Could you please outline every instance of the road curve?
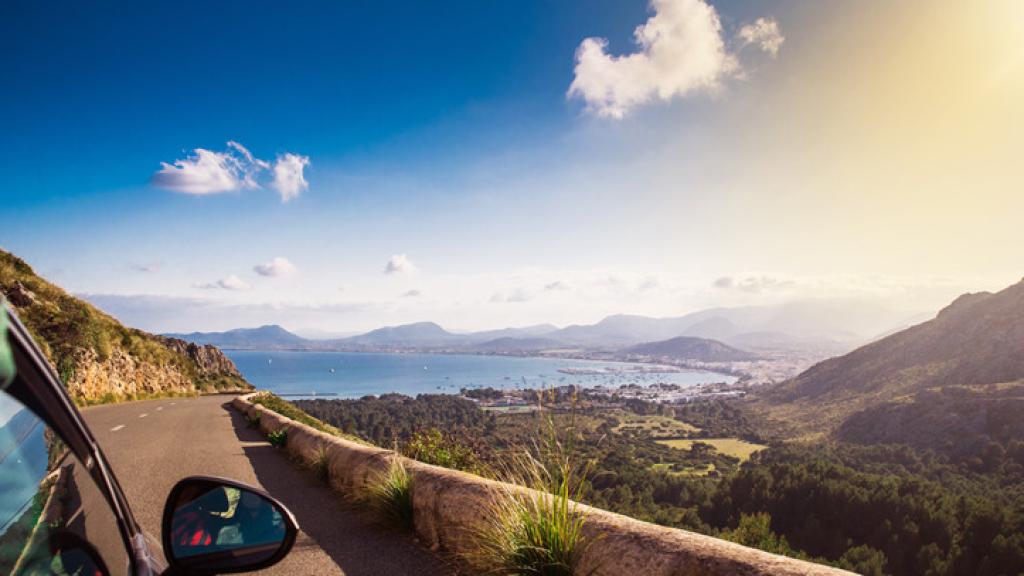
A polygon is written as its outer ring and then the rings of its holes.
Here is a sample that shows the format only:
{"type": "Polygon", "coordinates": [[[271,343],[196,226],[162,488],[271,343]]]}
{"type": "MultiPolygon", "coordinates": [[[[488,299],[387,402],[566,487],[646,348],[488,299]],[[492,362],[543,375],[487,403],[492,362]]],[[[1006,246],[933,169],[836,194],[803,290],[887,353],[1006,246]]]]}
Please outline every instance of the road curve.
{"type": "Polygon", "coordinates": [[[230,407],[231,396],[208,396],[195,399],[166,399],[97,406],[82,411],[124,489],[135,516],[147,532],[159,539],[161,516],[166,496],[176,481],[188,475],[223,476],[261,487],[282,501],[295,515],[302,530],[290,555],[279,564],[258,574],[374,576],[431,575],[455,574],[456,570],[416,543],[410,535],[383,527],[361,510],[345,503],[339,496],[273,448],[256,431],[246,428],[244,418],[230,407]]]}

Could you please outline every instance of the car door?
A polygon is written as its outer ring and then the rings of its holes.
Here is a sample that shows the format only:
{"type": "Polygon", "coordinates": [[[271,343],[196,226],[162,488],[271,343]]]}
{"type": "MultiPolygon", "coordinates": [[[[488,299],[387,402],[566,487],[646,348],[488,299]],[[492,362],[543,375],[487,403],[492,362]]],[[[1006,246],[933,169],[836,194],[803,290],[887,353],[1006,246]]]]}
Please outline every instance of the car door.
{"type": "MultiPolygon", "coordinates": [[[[86,464],[70,450],[68,440],[8,391],[0,391],[0,574],[98,574],[125,575],[132,571],[128,543],[103,487],[98,485],[86,464]]],[[[18,391],[25,383],[16,381],[8,390],[18,391]]]]}

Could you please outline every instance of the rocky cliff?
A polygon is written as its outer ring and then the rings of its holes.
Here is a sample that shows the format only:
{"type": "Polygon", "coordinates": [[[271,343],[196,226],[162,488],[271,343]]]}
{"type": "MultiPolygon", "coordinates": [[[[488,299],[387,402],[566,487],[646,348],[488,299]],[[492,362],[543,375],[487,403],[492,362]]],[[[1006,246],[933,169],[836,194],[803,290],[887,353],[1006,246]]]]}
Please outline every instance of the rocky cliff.
{"type": "Polygon", "coordinates": [[[10,253],[0,251],[0,290],[55,368],[74,399],[82,404],[125,400],[157,395],[251,389],[232,362],[215,346],[199,346],[180,340],[158,336],[124,326],[115,319],[39,277],[28,264],[10,253]]]}
{"type": "Polygon", "coordinates": [[[217,347],[209,344],[199,345],[179,339],[163,336],[156,336],[156,338],[169,348],[193,360],[196,364],[201,374],[210,376],[223,375],[243,378],[237,368],[229,358],[217,347]]]}

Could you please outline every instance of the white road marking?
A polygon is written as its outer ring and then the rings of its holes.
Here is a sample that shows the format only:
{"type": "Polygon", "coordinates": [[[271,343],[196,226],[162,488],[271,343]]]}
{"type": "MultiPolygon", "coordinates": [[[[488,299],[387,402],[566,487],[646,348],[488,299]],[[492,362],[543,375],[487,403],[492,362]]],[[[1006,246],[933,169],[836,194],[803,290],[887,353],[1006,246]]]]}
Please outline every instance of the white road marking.
{"type": "Polygon", "coordinates": [[[158,407],[157,406],[156,411],[160,411],[164,408],[160,407],[158,407]]]}
{"type": "Polygon", "coordinates": [[[175,402],[171,402],[170,405],[172,405],[172,406],[176,404],[175,402]]]}
{"type": "Polygon", "coordinates": [[[125,428],[125,425],[119,425],[110,429],[111,432],[115,432],[125,428]]]}
{"type": "Polygon", "coordinates": [[[148,413],[144,413],[139,415],[139,418],[144,418],[148,416],[148,413]]]}

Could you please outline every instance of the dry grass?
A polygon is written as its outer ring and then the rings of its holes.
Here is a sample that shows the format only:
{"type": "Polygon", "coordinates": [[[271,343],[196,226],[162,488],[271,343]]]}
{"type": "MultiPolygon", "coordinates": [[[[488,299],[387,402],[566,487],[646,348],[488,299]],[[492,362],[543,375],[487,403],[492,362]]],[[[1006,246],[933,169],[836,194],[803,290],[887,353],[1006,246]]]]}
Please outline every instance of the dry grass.
{"type": "Polygon", "coordinates": [[[657,443],[673,448],[683,450],[691,450],[695,442],[707,444],[715,448],[719,453],[737,458],[742,462],[747,460],[756,452],[767,448],[767,446],[749,442],[735,438],[700,438],[696,439],[686,439],[658,440],[657,443]]]}

